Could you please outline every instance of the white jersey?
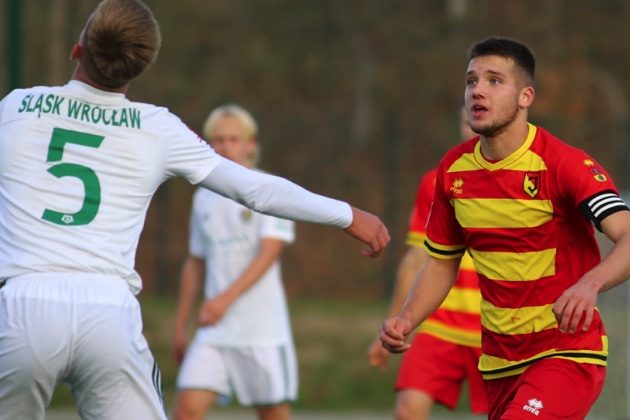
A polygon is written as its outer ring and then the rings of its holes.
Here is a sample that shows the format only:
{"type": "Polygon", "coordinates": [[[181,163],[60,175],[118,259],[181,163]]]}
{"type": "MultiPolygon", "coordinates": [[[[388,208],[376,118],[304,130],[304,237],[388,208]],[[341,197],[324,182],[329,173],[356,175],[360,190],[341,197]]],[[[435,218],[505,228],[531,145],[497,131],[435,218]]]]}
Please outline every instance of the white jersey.
{"type": "MultiPolygon", "coordinates": [[[[206,272],[205,285],[205,297],[211,298],[223,291],[238,278],[259,252],[261,239],[266,238],[274,238],[289,243],[294,242],[294,222],[254,212],[235,202],[203,188],[198,188],[194,195],[191,213],[189,246],[190,254],[196,257],[205,259],[206,272]]],[[[206,343],[224,346],[244,346],[288,343],[292,341],[286,300],[281,278],[280,263],[276,260],[258,281],[247,290],[229,307],[224,316],[217,324],[198,328],[196,339],[206,343]]]]}
{"type": "Polygon", "coordinates": [[[128,100],[123,94],[104,92],[77,81],[70,81],[67,85],[14,90],[0,102],[0,280],[34,272],[77,272],[111,274],[124,278],[136,294],[141,288],[141,281],[134,269],[135,253],[149,202],[159,185],[171,176],[182,176],[195,185],[203,180],[222,159],[177,117],[164,108],[128,100]]]}

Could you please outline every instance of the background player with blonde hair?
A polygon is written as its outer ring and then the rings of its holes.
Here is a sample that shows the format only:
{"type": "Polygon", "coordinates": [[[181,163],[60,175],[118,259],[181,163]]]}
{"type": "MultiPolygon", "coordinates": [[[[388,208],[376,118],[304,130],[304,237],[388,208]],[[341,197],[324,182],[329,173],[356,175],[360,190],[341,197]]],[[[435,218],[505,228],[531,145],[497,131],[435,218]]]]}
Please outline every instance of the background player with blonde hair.
{"type": "MultiPolygon", "coordinates": [[[[286,300],[281,278],[279,261],[284,245],[294,241],[294,222],[254,212],[213,192],[200,188],[194,194],[190,220],[189,254],[182,269],[172,352],[177,362],[182,363],[177,382],[178,391],[175,412],[176,420],[202,419],[219,396],[228,397],[234,392],[242,405],[254,406],[261,420],[278,420],[290,418],[290,402],[297,398],[297,365],[286,300]],[[187,323],[205,277],[204,300],[197,319],[198,329],[191,344],[184,354],[187,323]]],[[[257,125],[249,112],[236,105],[224,105],[212,111],[203,127],[204,136],[220,155],[249,168],[254,168],[258,158],[257,125]]]]}
{"type": "Polygon", "coordinates": [[[282,217],[337,226],[370,246],[363,254],[375,258],[389,241],[387,231],[378,218],[345,203],[314,194],[284,179],[252,171],[223,158],[165,108],[126,99],[130,81],[147,69],[157,56],[162,35],[150,9],[139,0],[103,0],[89,18],[70,56],[78,62],[70,81],[64,86],[41,86],[11,91],[0,103],[0,419],[42,419],[57,384],[68,383],[81,418],[122,419],[165,419],[159,370],[143,336],[141,314],[136,297],[143,285],[134,267],[136,249],[149,203],[157,188],[170,177],[179,176],[241,202],[258,211],[282,217]]]}

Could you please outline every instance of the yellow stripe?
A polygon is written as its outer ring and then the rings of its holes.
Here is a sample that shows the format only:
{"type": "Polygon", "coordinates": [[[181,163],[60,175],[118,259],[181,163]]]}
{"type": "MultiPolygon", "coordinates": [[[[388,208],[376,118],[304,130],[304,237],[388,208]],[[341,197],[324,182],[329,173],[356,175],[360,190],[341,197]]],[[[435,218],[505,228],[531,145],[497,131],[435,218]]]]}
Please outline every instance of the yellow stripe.
{"type": "Polygon", "coordinates": [[[553,215],[553,206],[550,200],[499,199],[470,199],[456,198],[452,200],[458,222],[465,228],[528,228],[540,226],[552,219],[553,215]]]}
{"type": "Polygon", "coordinates": [[[453,287],[450,291],[440,307],[449,311],[460,312],[470,314],[479,314],[480,310],[481,296],[478,290],[460,288],[458,287],[453,287]]]}
{"type": "Polygon", "coordinates": [[[412,246],[416,246],[418,247],[422,246],[424,241],[426,237],[426,233],[414,232],[408,232],[405,243],[408,245],[412,246]]]}
{"type": "Polygon", "coordinates": [[[512,361],[498,357],[482,354],[478,366],[484,379],[493,379],[520,374],[536,360],[548,357],[560,358],[576,362],[603,366],[607,366],[607,361],[596,357],[588,357],[589,355],[596,356],[608,356],[608,341],[607,336],[602,336],[602,351],[590,350],[565,350],[559,351],[556,349],[551,349],[529,358],[516,361],[512,361]],[[563,353],[576,353],[583,354],[583,357],[574,357],[563,355],[563,353]],[[510,366],[520,366],[513,369],[504,370],[497,373],[496,370],[508,368],[510,366]]]}
{"type": "Polygon", "coordinates": [[[512,252],[483,252],[470,249],[477,272],[489,279],[494,280],[517,281],[530,281],[537,280],[543,277],[555,275],[555,265],[556,249],[548,249],[539,251],[525,252],[520,253],[512,252]]]}
{"type": "Polygon", "coordinates": [[[474,332],[462,329],[455,328],[435,320],[429,319],[421,324],[418,330],[419,331],[429,334],[449,342],[470,347],[481,347],[481,341],[480,332],[474,332]]]}
{"type": "Polygon", "coordinates": [[[534,333],[557,327],[558,324],[552,310],[553,304],[539,306],[516,308],[504,308],[496,307],[486,300],[482,300],[480,305],[481,309],[481,323],[483,327],[493,332],[505,335],[527,334],[534,333]]]}
{"type": "Polygon", "coordinates": [[[472,258],[468,252],[464,254],[460,263],[460,270],[475,271],[474,262],[472,258]]]}
{"type": "Polygon", "coordinates": [[[473,153],[464,153],[454,162],[451,165],[447,170],[448,173],[469,171],[478,170],[484,168],[476,161],[473,153]]]}

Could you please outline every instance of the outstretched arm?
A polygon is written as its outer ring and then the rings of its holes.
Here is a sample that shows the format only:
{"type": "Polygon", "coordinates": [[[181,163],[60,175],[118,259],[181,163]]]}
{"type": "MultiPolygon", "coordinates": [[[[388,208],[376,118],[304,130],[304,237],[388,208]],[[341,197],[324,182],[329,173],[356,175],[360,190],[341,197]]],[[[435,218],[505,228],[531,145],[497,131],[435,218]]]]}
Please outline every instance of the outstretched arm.
{"type": "Polygon", "coordinates": [[[376,257],[384,250],[390,239],[387,229],[378,217],[359,209],[350,207],[347,203],[310,192],[286,179],[247,169],[224,158],[200,184],[202,186],[240,203],[255,211],[287,219],[323,224],[343,228],[350,235],[368,245],[369,249],[363,252],[365,256],[376,257]]]}
{"type": "Polygon", "coordinates": [[[411,345],[405,342],[409,334],[432,313],[436,310],[446,297],[456,278],[460,259],[439,259],[429,256],[421,269],[409,294],[399,314],[386,320],[381,328],[380,337],[384,347],[392,353],[400,353],[406,351],[411,345]]]}

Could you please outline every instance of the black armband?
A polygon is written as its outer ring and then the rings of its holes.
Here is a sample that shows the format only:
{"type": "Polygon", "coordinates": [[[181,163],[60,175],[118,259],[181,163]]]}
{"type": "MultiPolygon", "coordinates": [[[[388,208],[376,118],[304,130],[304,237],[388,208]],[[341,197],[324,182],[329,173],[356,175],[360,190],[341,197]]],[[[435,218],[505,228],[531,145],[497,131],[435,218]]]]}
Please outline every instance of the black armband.
{"type": "Polygon", "coordinates": [[[601,222],[610,215],[619,211],[630,211],[630,209],[623,199],[615,192],[611,190],[606,190],[595,194],[582,201],[579,205],[579,207],[584,216],[591,221],[598,230],[601,231],[601,222]]]}

